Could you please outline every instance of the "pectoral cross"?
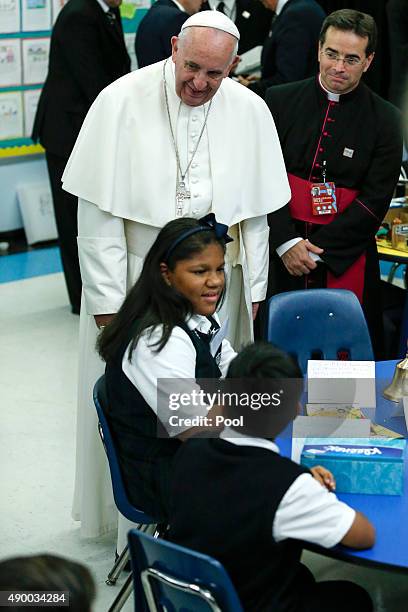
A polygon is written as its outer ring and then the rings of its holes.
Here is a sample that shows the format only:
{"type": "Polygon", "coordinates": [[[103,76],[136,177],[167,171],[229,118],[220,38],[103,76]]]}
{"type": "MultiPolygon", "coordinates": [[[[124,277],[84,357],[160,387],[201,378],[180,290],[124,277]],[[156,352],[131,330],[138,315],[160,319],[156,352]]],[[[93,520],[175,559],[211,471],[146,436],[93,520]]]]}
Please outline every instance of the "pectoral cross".
{"type": "Polygon", "coordinates": [[[177,183],[176,196],[176,217],[181,217],[183,214],[184,206],[184,202],[186,199],[190,199],[191,195],[187,189],[184,181],[180,181],[177,183]]]}

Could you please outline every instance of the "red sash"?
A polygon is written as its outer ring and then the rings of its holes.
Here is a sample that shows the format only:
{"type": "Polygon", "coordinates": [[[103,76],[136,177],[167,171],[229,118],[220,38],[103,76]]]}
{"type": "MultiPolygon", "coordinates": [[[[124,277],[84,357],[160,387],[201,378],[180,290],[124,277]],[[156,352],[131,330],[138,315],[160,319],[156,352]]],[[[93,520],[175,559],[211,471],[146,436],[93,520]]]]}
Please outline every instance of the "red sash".
{"type": "MultiPolygon", "coordinates": [[[[311,199],[311,191],[312,183],[306,180],[289,173],[288,177],[292,195],[292,198],[289,204],[291,215],[295,220],[301,221],[315,225],[328,224],[335,218],[335,214],[342,214],[357,196],[359,192],[348,188],[341,188],[336,187],[336,197],[338,213],[327,215],[316,216],[312,214],[311,199]]],[[[361,303],[363,298],[365,268],[366,262],[366,256],[364,252],[341,276],[336,277],[329,271],[327,271],[327,287],[334,288],[347,289],[353,291],[361,303]]]]}

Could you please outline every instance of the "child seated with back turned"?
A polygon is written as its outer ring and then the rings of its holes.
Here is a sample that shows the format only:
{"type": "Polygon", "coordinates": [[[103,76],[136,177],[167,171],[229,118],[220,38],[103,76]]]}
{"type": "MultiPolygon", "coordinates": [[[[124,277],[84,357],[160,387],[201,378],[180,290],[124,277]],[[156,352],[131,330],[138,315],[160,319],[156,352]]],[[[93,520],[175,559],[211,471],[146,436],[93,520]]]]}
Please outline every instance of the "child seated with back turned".
{"type": "Polygon", "coordinates": [[[302,387],[302,375],[298,366],[288,355],[270,344],[261,342],[248,346],[230,363],[227,379],[244,379],[244,385],[250,392],[275,379],[282,381],[284,389],[279,406],[263,406],[256,410],[246,407],[224,406],[225,417],[242,416],[243,426],[225,428],[218,438],[192,438],[185,442],[176,453],[172,474],[169,540],[214,557],[224,565],[236,588],[245,611],[262,612],[368,612],[373,609],[371,599],[364,589],[352,582],[342,581],[316,582],[310,571],[300,562],[302,540],[328,548],[340,543],[353,548],[370,548],[375,540],[374,528],[367,518],[339,500],[332,491],[334,484],[332,474],[323,468],[315,468],[313,472],[281,456],[273,438],[296,416],[302,387]]]}

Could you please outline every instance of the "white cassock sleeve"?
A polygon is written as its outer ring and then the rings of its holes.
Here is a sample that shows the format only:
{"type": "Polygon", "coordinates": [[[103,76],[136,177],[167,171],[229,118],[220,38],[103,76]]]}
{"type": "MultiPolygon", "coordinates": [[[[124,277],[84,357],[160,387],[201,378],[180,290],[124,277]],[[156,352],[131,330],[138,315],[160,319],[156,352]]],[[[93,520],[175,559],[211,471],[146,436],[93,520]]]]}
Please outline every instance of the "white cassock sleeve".
{"type": "Polygon", "coordinates": [[[101,210],[95,205],[79,197],[78,204],[78,247],[81,273],[83,285],[83,293],[87,313],[91,315],[117,313],[126,295],[127,263],[127,251],[123,219],[101,210]]]}
{"type": "Polygon", "coordinates": [[[248,271],[252,302],[259,302],[265,299],[266,295],[268,279],[269,255],[269,229],[266,215],[250,218],[241,222],[242,239],[244,244],[248,271]]]}

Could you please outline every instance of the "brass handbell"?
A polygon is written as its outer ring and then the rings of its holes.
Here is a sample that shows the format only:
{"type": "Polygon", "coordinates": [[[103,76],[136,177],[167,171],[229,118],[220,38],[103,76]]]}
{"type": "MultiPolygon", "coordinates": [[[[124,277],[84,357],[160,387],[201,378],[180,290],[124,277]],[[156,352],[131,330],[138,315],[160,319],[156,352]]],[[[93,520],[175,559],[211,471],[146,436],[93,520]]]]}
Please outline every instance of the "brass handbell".
{"type": "Polygon", "coordinates": [[[403,397],[408,396],[408,350],[406,356],[403,360],[396,364],[394,373],[392,381],[390,385],[385,388],[383,392],[383,396],[387,399],[392,401],[398,403],[403,397]]]}

